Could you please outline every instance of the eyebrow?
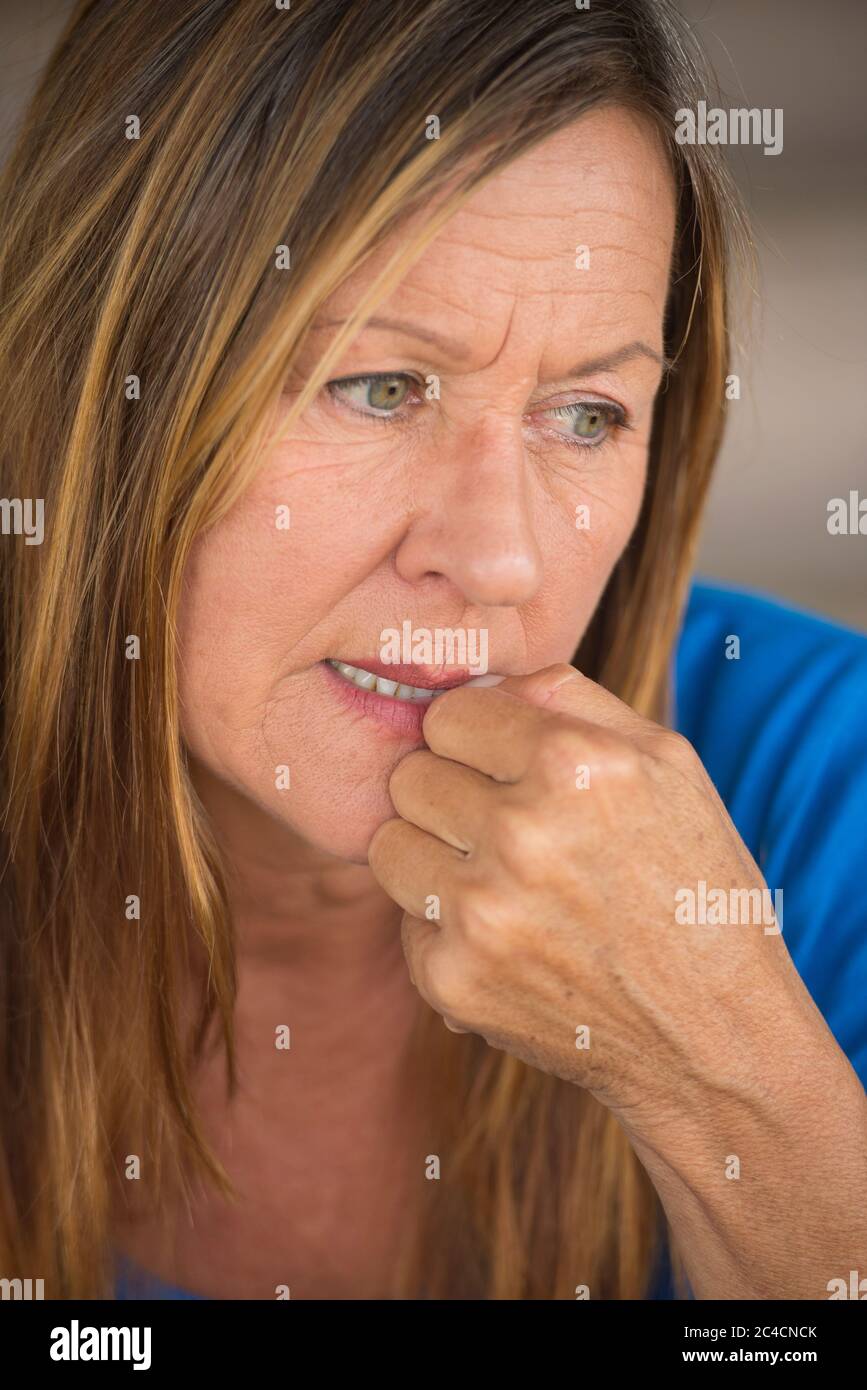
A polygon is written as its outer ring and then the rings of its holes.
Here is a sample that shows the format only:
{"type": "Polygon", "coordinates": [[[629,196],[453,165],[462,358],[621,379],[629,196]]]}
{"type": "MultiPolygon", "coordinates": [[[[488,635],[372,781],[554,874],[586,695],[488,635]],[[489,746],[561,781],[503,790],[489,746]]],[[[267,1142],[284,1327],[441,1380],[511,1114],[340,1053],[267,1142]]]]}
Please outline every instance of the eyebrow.
{"type": "MultiPolygon", "coordinates": [[[[580,376],[613,370],[627,362],[640,357],[648,358],[656,363],[666,372],[672,370],[673,362],[641,340],[636,340],[601,356],[588,359],[572,367],[564,376],[580,376]]],[[[413,322],[385,316],[372,316],[363,323],[362,328],[376,328],[396,332],[436,347],[446,355],[461,360],[466,359],[472,350],[465,344],[441,335],[413,322]]],[[[315,326],[321,328],[339,326],[345,323],[346,319],[330,319],[321,321],[315,326]]]]}
{"type": "Polygon", "coordinates": [[[597,372],[610,371],[627,361],[640,357],[645,357],[655,362],[666,372],[670,371],[673,365],[672,361],[664,355],[659,353],[642,340],[636,340],[607,354],[577,364],[567,375],[590,375],[597,372]]]}

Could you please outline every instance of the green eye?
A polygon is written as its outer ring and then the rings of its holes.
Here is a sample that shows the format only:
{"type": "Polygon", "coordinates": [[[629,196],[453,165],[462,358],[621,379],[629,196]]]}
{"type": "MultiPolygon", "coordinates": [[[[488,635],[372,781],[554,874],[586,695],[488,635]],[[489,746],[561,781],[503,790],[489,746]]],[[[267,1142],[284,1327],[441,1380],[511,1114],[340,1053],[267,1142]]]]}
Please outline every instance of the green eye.
{"type": "Polygon", "coordinates": [[[400,375],[383,375],[349,378],[329,383],[330,390],[361,411],[367,410],[384,414],[395,413],[406,400],[411,385],[410,378],[400,375]]]}
{"type": "Polygon", "coordinates": [[[404,379],[397,377],[388,377],[372,381],[367,388],[367,404],[374,408],[381,409],[393,409],[402,404],[408,390],[408,383],[404,379]]]}
{"type": "Polygon", "coordinates": [[[601,410],[588,407],[583,409],[574,416],[573,433],[581,437],[588,438],[594,437],[607,425],[607,420],[601,410]]]}
{"type": "MultiPolygon", "coordinates": [[[[384,421],[391,417],[405,419],[402,407],[410,402],[413,386],[419,385],[411,375],[380,373],[339,379],[327,383],[327,390],[334,398],[370,419],[384,421]]],[[[543,412],[548,418],[564,422],[567,428],[555,430],[566,442],[578,447],[593,447],[603,443],[615,428],[632,428],[626,422],[626,412],[612,401],[588,400],[573,402],[543,412]]]]}
{"type": "Polygon", "coordinates": [[[592,445],[601,442],[610,432],[613,426],[621,426],[625,424],[625,416],[621,408],[613,403],[593,401],[571,403],[551,410],[548,414],[567,423],[569,430],[562,432],[568,440],[580,441],[585,444],[592,445]]]}

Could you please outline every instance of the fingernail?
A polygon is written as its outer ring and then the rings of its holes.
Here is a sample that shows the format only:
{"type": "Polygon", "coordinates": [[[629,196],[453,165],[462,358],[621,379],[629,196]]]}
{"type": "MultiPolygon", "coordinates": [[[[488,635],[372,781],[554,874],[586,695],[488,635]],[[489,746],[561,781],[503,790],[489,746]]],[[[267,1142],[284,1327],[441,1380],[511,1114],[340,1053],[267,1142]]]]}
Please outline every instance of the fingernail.
{"type": "Polygon", "coordinates": [[[505,680],[507,676],[488,673],[470,679],[469,681],[465,682],[465,686],[474,686],[478,687],[487,686],[494,686],[505,680]]]}

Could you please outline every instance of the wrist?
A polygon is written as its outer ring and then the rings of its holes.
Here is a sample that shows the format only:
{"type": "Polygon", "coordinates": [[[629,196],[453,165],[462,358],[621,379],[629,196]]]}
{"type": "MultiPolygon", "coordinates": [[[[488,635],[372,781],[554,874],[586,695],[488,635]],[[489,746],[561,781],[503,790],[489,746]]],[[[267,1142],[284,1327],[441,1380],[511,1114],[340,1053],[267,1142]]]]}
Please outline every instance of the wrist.
{"type": "Polygon", "coordinates": [[[659,1196],[686,1264],[696,1297],[824,1298],[831,1279],[864,1267],[867,1250],[867,1097],[850,1064],[817,1014],[819,1024],[778,1031],[774,1045],[747,1058],[738,1054],[728,1066],[684,1084],[682,1102],[619,1113],[618,1117],[659,1196]]]}

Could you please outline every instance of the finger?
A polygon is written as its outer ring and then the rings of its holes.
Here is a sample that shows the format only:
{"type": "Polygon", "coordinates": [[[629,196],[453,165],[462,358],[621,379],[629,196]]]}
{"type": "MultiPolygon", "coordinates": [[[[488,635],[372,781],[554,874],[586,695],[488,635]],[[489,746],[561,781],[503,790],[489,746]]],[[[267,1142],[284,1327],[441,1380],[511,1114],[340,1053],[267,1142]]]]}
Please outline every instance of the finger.
{"type": "Polygon", "coordinates": [[[405,913],[402,920],[401,931],[402,946],[410,977],[412,983],[426,1001],[430,1003],[425,991],[426,967],[429,952],[433,947],[435,939],[441,934],[437,922],[421,919],[405,913]]]}
{"type": "Polygon", "coordinates": [[[428,969],[427,965],[432,953],[441,942],[441,933],[437,923],[412,916],[405,913],[402,920],[401,933],[402,945],[412,983],[427,1002],[434,1007],[427,988],[428,969]]]}
{"type": "Polygon", "coordinates": [[[527,701],[504,691],[504,684],[494,687],[458,687],[438,695],[426,712],[423,724],[423,734],[429,749],[440,757],[459,763],[501,783],[514,783],[522,778],[530,765],[541,726],[550,716],[527,701]]]}
{"type": "Polygon", "coordinates": [[[368,861],[376,879],[395,902],[412,916],[437,922],[443,917],[443,900],[451,896],[451,886],[456,867],[464,862],[464,857],[458,850],[402,819],[392,819],[379,826],[371,841],[368,852],[368,861]]]}
{"type": "Polygon", "coordinates": [[[411,981],[421,996],[433,1010],[439,1013],[446,1028],[456,1034],[470,1034],[472,1030],[458,1025],[446,1014],[442,1012],[442,1003],[433,997],[428,987],[430,965],[434,951],[443,947],[442,935],[435,924],[404,914],[401,931],[403,949],[411,981]]]}
{"type": "Polygon", "coordinates": [[[527,675],[507,677],[496,689],[506,692],[550,713],[573,715],[589,722],[608,727],[625,734],[633,734],[650,723],[609,691],[571,666],[560,662],[527,675]]]}
{"type": "Polygon", "coordinates": [[[468,852],[477,846],[490,812],[493,797],[496,793],[496,784],[481,773],[460,763],[438,756],[427,749],[419,749],[408,754],[398,763],[389,781],[389,790],[393,804],[400,817],[463,852],[468,852]]]}

